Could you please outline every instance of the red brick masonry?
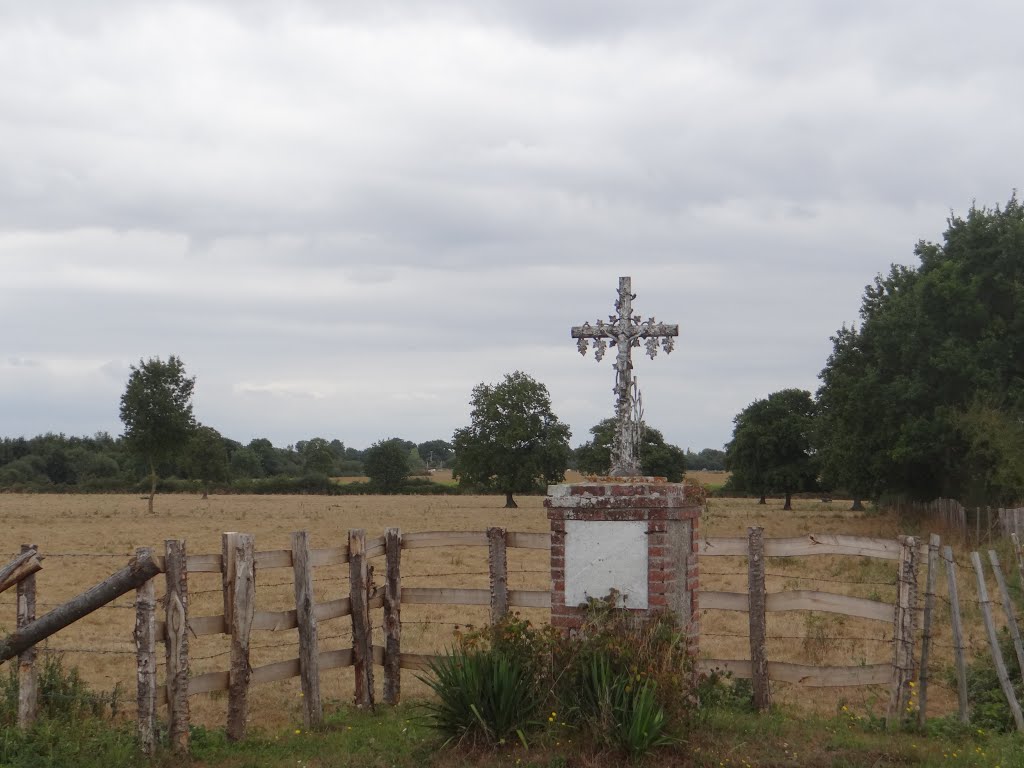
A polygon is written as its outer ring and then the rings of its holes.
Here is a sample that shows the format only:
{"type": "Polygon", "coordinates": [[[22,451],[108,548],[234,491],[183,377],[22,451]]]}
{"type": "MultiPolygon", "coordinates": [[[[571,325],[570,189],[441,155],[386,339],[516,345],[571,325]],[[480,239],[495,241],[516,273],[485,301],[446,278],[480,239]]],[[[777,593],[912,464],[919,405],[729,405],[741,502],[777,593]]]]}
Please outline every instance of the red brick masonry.
{"type": "Polygon", "coordinates": [[[630,609],[649,614],[670,608],[685,623],[690,642],[690,652],[696,654],[699,641],[699,575],[698,552],[699,520],[703,507],[685,499],[683,484],[655,482],[653,478],[627,482],[591,482],[550,486],[545,504],[551,527],[551,570],[552,580],[551,625],[568,629],[579,628],[583,610],[565,604],[565,522],[569,520],[590,521],[647,521],[648,609],[630,609]]]}

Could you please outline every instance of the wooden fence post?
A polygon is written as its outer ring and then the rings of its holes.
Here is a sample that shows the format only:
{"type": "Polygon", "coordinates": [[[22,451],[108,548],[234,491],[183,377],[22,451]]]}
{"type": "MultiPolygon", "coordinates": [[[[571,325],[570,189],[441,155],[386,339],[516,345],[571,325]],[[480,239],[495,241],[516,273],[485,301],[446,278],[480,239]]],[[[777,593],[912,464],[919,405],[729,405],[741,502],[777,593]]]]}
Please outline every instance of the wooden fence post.
{"type": "Polygon", "coordinates": [[[230,618],[226,617],[228,629],[231,637],[228,706],[228,716],[226,734],[229,740],[236,741],[244,738],[246,717],[248,712],[248,692],[252,671],[250,660],[250,639],[255,609],[255,549],[254,538],[251,534],[237,533],[224,533],[222,539],[225,592],[225,604],[230,600],[231,607],[230,618]]]}
{"type": "MultiPolygon", "coordinates": [[[[18,658],[18,727],[23,730],[30,728],[36,720],[38,712],[38,682],[35,664],[37,652],[34,646],[22,652],[18,658]]],[[[36,619],[36,578],[33,571],[17,584],[17,627],[22,628],[36,619]]],[[[21,544],[21,554],[37,551],[35,545],[21,544]]]]}
{"type": "Polygon", "coordinates": [[[766,641],[766,597],[763,527],[748,527],[748,599],[749,635],[754,708],[760,711],[766,711],[771,703],[766,641]]]}
{"type": "Polygon", "coordinates": [[[307,728],[320,726],[324,720],[320,689],[318,639],[318,623],[316,618],[309,536],[307,531],[292,532],[292,551],[295,597],[299,642],[299,658],[300,678],[303,700],[304,723],[307,728]]]}
{"type": "Polygon", "coordinates": [[[383,623],[385,636],[383,695],[386,705],[397,705],[401,698],[401,670],[400,665],[401,643],[401,586],[400,571],[402,536],[399,528],[388,528],[385,533],[386,575],[383,599],[384,617],[383,623]]]}
{"type": "Polygon", "coordinates": [[[175,752],[187,752],[189,748],[189,717],[188,684],[189,677],[188,582],[185,540],[165,540],[166,614],[165,620],[166,674],[169,727],[169,736],[171,747],[175,752]]]}
{"type": "MultiPolygon", "coordinates": [[[[137,678],[137,733],[141,751],[146,755],[151,756],[155,753],[156,741],[157,692],[156,651],[156,610],[155,583],[152,578],[137,587],[135,600],[136,614],[134,637],[136,648],[137,678]]],[[[147,547],[138,547],[136,551],[137,558],[152,557],[152,550],[147,547]]]]}
{"type": "Polygon", "coordinates": [[[1024,717],[1022,713],[1007,672],[999,645],[995,627],[982,564],[978,552],[974,551],[971,555],[971,559],[977,578],[979,599],[982,609],[983,617],[997,675],[1002,689],[1012,713],[1019,732],[1024,731],[1024,717]]]}
{"type": "Polygon", "coordinates": [[[370,623],[367,593],[367,580],[368,574],[366,557],[365,530],[356,529],[349,532],[349,552],[350,598],[353,640],[353,663],[355,683],[355,694],[355,706],[374,709],[374,701],[372,639],[372,628],[370,623]]]}
{"type": "Polygon", "coordinates": [[[909,700],[910,683],[914,678],[914,643],[916,624],[917,598],[917,538],[910,536],[901,536],[899,540],[901,545],[898,568],[897,597],[894,615],[894,654],[889,705],[887,715],[887,727],[893,727],[905,716],[909,700]]]}
{"type": "Polygon", "coordinates": [[[1018,574],[1020,588],[1024,591],[1024,557],[1022,553],[1019,535],[1015,532],[1010,534],[1010,536],[1013,547],[1018,574]]]}
{"type": "Polygon", "coordinates": [[[1012,639],[1019,669],[1024,673],[1024,648],[1012,601],[1011,600],[998,556],[994,550],[989,550],[988,554],[1000,594],[1001,600],[1007,620],[1007,626],[1012,639]]]}
{"type": "Polygon", "coordinates": [[[507,567],[506,530],[500,527],[488,527],[487,532],[489,555],[490,598],[491,620],[492,625],[499,623],[508,612],[507,567]]]}
{"type": "Polygon", "coordinates": [[[950,614],[958,695],[958,713],[960,722],[966,725],[969,721],[969,706],[966,676],[966,663],[964,651],[962,618],[960,609],[956,571],[956,565],[951,546],[947,545],[942,548],[942,553],[947,579],[947,586],[950,605],[950,614]]]}
{"type": "Polygon", "coordinates": [[[936,534],[930,534],[929,538],[922,640],[920,672],[919,677],[919,699],[918,726],[924,728],[927,716],[927,700],[930,677],[929,665],[932,636],[932,626],[935,598],[935,583],[940,543],[940,537],[936,534]]]}

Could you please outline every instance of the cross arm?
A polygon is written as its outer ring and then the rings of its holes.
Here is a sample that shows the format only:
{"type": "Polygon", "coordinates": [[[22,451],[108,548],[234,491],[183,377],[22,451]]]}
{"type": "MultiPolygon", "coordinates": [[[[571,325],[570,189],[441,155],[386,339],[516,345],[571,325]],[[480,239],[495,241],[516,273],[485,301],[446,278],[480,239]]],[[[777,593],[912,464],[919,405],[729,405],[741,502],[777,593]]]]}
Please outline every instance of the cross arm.
{"type": "Polygon", "coordinates": [[[679,336],[679,328],[678,324],[669,324],[648,322],[640,325],[638,331],[637,336],[641,338],[679,336]]]}
{"type": "Polygon", "coordinates": [[[591,338],[615,338],[615,327],[607,324],[601,324],[597,326],[592,326],[588,323],[581,326],[575,326],[571,328],[571,337],[576,339],[591,338]]]}

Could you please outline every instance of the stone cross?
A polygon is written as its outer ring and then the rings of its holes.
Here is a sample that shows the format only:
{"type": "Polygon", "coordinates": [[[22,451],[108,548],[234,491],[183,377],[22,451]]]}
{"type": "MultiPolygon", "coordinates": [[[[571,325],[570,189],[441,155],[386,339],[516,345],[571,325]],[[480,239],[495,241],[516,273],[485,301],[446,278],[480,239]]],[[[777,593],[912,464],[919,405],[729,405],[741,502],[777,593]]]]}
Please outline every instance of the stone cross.
{"type": "Polygon", "coordinates": [[[674,347],[674,339],[679,333],[678,326],[659,323],[652,317],[643,322],[640,315],[632,316],[632,301],[636,297],[631,292],[631,277],[619,277],[618,297],[615,303],[616,315],[609,315],[609,322],[598,320],[594,327],[588,323],[571,328],[571,337],[578,340],[577,346],[581,354],[585,356],[588,346],[588,339],[592,340],[595,359],[600,362],[609,346],[616,346],[616,384],[614,390],[616,397],[616,431],[612,446],[610,475],[624,477],[641,475],[639,458],[636,454],[636,446],[640,425],[633,415],[633,388],[631,348],[641,346],[641,339],[645,340],[646,353],[653,359],[658,351],[659,341],[667,355],[674,347]]]}

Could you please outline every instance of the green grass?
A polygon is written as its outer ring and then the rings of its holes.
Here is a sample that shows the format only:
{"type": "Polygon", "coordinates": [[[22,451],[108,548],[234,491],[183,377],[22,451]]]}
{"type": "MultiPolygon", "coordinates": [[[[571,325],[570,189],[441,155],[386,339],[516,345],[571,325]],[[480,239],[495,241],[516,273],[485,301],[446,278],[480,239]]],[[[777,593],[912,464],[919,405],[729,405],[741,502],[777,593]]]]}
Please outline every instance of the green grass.
{"type": "MultiPolygon", "coordinates": [[[[821,766],[831,768],[850,768],[866,766],[967,766],[971,768],[1024,767],[1024,738],[1017,735],[992,735],[943,720],[931,721],[928,734],[909,732],[886,733],[877,719],[845,713],[833,718],[796,718],[782,710],[763,715],[732,711],[713,711],[701,717],[686,743],[654,751],[641,761],[631,763],[618,752],[596,750],[578,740],[571,729],[554,728],[526,749],[515,743],[500,749],[465,750],[441,747],[442,738],[426,726],[421,708],[404,704],[396,709],[380,709],[376,715],[347,710],[332,715],[322,730],[310,733],[298,727],[277,733],[254,734],[241,744],[229,744],[221,732],[197,731],[192,748],[196,764],[211,768],[498,768],[567,768],[574,766],[609,768],[630,764],[654,768],[685,766],[695,768],[744,768],[748,766],[821,766]]],[[[168,758],[158,764],[167,768],[181,764],[168,758]]]]}
{"type": "Polygon", "coordinates": [[[89,717],[67,722],[47,721],[25,736],[8,726],[0,729],[0,766],[16,768],[57,768],[65,766],[88,768],[183,768],[188,765],[206,768],[565,768],[576,766],[603,768],[634,764],[646,768],[744,768],[748,766],[854,768],[869,766],[965,766],[969,768],[1024,767],[1024,736],[983,733],[947,720],[931,720],[927,734],[908,732],[887,733],[876,718],[848,713],[829,718],[796,717],[784,710],[762,715],[730,710],[704,711],[684,744],[656,750],[642,760],[630,762],[619,753],[597,750],[576,738],[572,729],[552,728],[527,749],[515,743],[499,749],[465,750],[441,747],[442,738],[427,726],[422,707],[406,704],[394,709],[380,708],[376,714],[344,709],[331,715],[321,730],[309,731],[298,726],[274,732],[253,731],[242,743],[230,744],[221,730],[194,729],[190,763],[163,752],[151,763],[136,757],[130,724],[112,725],[108,720],[89,717]]]}

